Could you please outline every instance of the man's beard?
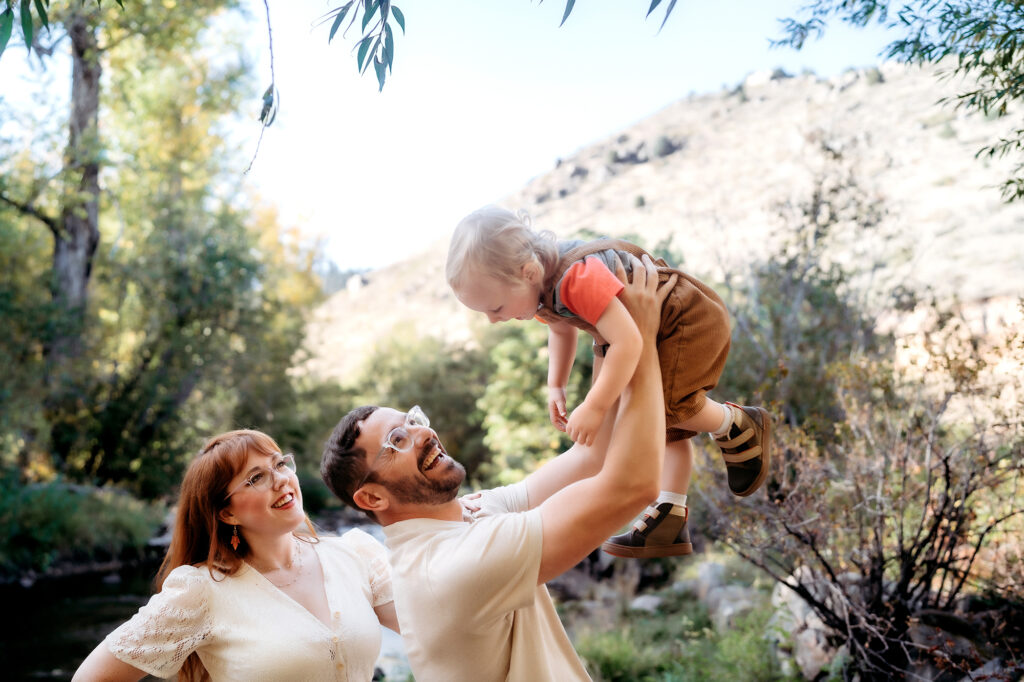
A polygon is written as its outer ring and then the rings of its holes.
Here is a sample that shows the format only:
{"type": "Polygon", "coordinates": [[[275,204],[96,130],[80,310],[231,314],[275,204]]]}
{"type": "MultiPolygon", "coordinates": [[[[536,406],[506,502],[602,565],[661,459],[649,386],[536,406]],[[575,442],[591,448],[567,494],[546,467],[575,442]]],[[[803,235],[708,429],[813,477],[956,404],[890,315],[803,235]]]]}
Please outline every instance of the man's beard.
{"type": "Polygon", "coordinates": [[[409,476],[396,480],[380,482],[395,498],[399,502],[405,504],[442,504],[453,500],[457,495],[460,487],[465,478],[465,468],[459,463],[452,460],[452,464],[450,473],[441,479],[422,479],[409,476]]]}

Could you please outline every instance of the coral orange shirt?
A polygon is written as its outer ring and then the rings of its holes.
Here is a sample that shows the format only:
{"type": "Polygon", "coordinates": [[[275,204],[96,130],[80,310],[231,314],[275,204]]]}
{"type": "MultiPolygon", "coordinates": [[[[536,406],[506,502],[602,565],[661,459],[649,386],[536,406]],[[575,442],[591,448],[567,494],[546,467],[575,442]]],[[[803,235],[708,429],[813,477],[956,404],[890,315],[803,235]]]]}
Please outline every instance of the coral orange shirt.
{"type": "Polygon", "coordinates": [[[611,301],[623,290],[624,286],[599,258],[589,257],[582,261],[573,263],[557,286],[563,304],[571,311],[591,325],[595,325],[611,301]]]}

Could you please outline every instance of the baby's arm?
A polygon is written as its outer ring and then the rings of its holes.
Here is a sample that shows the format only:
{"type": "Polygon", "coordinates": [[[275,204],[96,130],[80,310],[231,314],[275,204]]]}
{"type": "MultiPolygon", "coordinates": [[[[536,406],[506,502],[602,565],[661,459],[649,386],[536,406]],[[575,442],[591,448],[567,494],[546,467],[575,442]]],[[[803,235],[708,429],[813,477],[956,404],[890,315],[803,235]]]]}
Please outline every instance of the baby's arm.
{"type": "Polygon", "coordinates": [[[609,345],[601,370],[582,404],[570,416],[565,430],[574,441],[589,445],[601,423],[605,413],[619,396],[633,375],[638,363],[642,349],[642,338],[637,326],[622,302],[617,297],[612,299],[595,325],[597,331],[609,345]]]}
{"type": "Polygon", "coordinates": [[[565,322],[551,322],[549,326],[549,339],[548,343],[549,359],[549,368],[547,384],[548,388],[548,405],[550,421],[561,431],[565,431],[566,425],[566,419],[565,392],[570,372],[574,362],[578,335],[578,330],[573,326],[565,322]]]}

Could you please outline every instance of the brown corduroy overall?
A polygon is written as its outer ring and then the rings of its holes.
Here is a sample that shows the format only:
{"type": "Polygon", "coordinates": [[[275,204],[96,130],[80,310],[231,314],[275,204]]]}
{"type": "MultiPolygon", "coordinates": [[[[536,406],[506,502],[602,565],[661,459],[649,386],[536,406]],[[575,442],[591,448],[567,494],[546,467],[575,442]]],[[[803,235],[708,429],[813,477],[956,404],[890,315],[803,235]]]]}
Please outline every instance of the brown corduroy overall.
{"type": "MultiPolygon", "coordinates": [[[[691,438],[696,432],[680,429],[678,425],[697,414],[706,403],[706,392],[715,387],[724,368],[730,345],[730,326],[728,313],[721,298],[707,285],[682,271],[669,267],[663,259],[651,257],[658,269],[660,283],[664,282],[674,274],[679,274],[677,283],[664,302],[657,341],[658,353],[663,383],[668,442],[691,438]]],[[[561,257],[555,268],[553,283],[559,282],[572,264],[591,254],[610,249],[620,252],[619,258],[627,268],[629,262],[624,254],[631,254],[639,258],[647,252],[632,243],[620,240],[600,239],[573,248],[561,257]]],[[[603,341],[595,328],[577,316],[565,317],[554,311],[554,284],[543,292],[537,317],[547,322],[567,322],[595,337],[595,353],[603,341]]]]}

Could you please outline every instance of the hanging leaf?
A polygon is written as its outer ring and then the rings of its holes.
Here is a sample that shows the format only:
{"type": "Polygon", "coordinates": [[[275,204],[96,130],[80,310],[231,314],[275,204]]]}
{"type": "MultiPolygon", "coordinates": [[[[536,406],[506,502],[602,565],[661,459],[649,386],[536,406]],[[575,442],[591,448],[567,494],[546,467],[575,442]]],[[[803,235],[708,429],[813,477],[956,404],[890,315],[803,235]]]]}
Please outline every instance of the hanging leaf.
{"type": "Polygon", "coordinates": [[[385,25],[384,59],[389,69],[392,69],[394,46],[393,34],[390,25],[385,25]]]}
{"type": "Polygon", "coordinates": [[[27,49],[31,52],[33,37],[33,26],[30,7],[31,7],[31,0],[21,0],[20,9],[20,16],[23,34],[27,49]]]}
{"type": "Polygon", "coordinates": [[[48,18],[46,10],[44,5],[43,0],[34,0],[35,6],[38,14],[40,18],[40,22],[47,31],[49,31],[48,18]]]}
{"type": "Polygon", "coordinates": [[[563,16],[559,26],[561,27],[565,22],[571,13],[575,2],[575,0],[567,0],[567,1],[563,16]]]}
{"type": "Polygon", "coordinates": [[[663,29],[673,9],[676,4],[677,0],[671,0],[667,8],[661,25],[659,28],[659,32],[663,29]]]}
{"type": "Polygon", "coordinates": [[[12,11],[8,8],[4,12],[0,13],[0,55],[2,55],[11,36],[14,16],[12,11]]]}
{"type": "Polygon", "coordinates": [[[338,13],[331,27],[328,42],[330,43],[335,35],[353,3],[351,1],[338,10],[338,13]]]}
{"type": "Polygon", "coordinates": [[[269,127],[275,119],[278,108],[277,104],[279,100],[277,91],[273,83],[272,83],[263,94],[262,103],[262,107],[259,120],[265,127],[269,127]]]}
{"type": "Polygon", "coordinates": [[[391,12],[394,17],[402,30],[404,35],[405,31],[405,20],[404,15],[397,6],[391,6],[391,12]]]}
{"type": "Polygon", "coordinates": [[[663,0],[652,0],[648,10],[645,18],[650,16],[650,15],[654,10],[661,2],[663,0]]]}
{"type": "Polygon", "coordinates": [[[387,66],[379,57],[374,60],[374,65],[379,85],[379,92],[381,92],[383,88],[385,80],[387,66]]]}
{"type": "Polygon", "coordinates": [[[363,64],[371,42],[372,40],[372,36],[368,35],[361,40],[358,50],[357,57],[357,65],[360,73],[362,73],[364,69],[363,64]]]}
{"type": "Polygon", "coordinates": [[[378,5],[378,1],[374,0],[364,12],[364,16],[362,22],[362,30],[366,31],[365,30],[371,19],[376,12],[378,5]]]}

